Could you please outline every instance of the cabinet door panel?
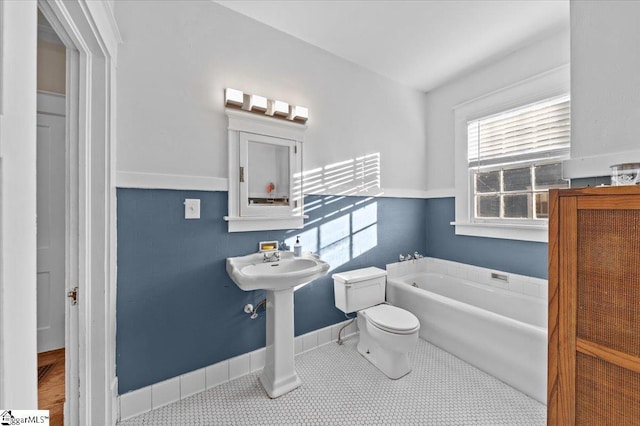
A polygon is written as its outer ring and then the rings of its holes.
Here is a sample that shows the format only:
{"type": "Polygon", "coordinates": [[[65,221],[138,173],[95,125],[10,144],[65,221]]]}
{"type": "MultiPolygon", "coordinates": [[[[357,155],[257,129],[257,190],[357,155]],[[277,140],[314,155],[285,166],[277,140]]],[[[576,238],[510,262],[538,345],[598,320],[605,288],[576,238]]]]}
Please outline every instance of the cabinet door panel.
{"type": "Polygon", "coordinates": [[[640,187],[630,188],[602,188],[576,189],[551,192],[552,208],[550,220],[549,275],[549,384],[548,425],[640,425],[640,187]]]}
{"type": "Polygon", "coordinates": [[[640,227],[640,210],[599,210],[579,210],[578,215],[578,223],[577,326],[577,337],[636,357],[640,356],[640,241],[637,234],[640,227]]]}
{"type": "Polygon", "coordinates": [[[576,425],[620,425],[631,426],[640,424],[640,374],[590,356],[578,352],[576,366],[576,425]]]}

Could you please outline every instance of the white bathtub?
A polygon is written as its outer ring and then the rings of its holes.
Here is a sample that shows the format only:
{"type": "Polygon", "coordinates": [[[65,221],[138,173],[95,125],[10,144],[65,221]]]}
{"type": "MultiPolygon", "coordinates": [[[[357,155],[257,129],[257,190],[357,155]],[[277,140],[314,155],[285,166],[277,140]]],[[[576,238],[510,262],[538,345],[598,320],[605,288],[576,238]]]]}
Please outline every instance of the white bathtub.
{"type": "Polygon", "coordinates": [[[546,405],[547,353],[547,304],[545,299],[509,291],[438,273],[426,272],[417,272],[389,278],[387,282],[387,299],[391,304],[404,308],[418,317],[421,325],[420,337],[473,365],[546,405]]]}

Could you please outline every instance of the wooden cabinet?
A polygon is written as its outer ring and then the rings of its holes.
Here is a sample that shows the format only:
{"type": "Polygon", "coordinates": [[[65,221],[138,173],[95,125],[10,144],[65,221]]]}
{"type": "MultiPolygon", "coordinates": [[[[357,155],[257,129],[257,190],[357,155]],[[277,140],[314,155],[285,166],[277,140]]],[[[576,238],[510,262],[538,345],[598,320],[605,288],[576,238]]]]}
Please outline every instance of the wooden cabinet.
{"type": "Polygon", "coordinates": [[[560,190],[550,191],[549,250],[549,345],[548,380],[548,425],[640,425],[640,187],[626,186],[560,190]]]}

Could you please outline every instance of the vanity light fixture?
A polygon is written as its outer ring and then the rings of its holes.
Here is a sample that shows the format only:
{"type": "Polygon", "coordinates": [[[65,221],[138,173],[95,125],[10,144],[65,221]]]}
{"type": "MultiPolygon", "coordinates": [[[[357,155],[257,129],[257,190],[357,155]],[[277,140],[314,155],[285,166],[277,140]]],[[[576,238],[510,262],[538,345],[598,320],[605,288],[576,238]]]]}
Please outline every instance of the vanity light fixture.
{"type": "Polygon", "coordinates": [[[249,110],[256,112],[266,112],[268,107],[268,102],[267,98],[257,95],[250,95],[249,104],[249,110]]]}
{"type": "Polygon", "coordinates": [[[244,102],[244,95],[242,91],[235,89],[229,88],[225,88],[225,106],[242,107],[244,102]]]}
{"type": "Polygon", "coordinates": [[[291,106],[290,108],[290,112],[288,117],[290,120],[297,121],[303,123],[305,123],[308,119],[308,108],[300,106],[291,106]]]}
{"type": "Polygon", "coordinates": [[[269,108],[266,113],[269,115],[275,115],[285,117],[289,117],[289,104],[278,100],[270,100],[269,108]]]}
{"type": "Polygon", "coordinates": [[[307,107],[292,105],[282,101],[269,99],[258,95],[251,95],[239,90],[230,88],[225,88],[225,106],[229,108],[234,108],[260,114],[264,114],[275,118],[288,120],[304,124],[308,119],[309,112],[307,107]]]}

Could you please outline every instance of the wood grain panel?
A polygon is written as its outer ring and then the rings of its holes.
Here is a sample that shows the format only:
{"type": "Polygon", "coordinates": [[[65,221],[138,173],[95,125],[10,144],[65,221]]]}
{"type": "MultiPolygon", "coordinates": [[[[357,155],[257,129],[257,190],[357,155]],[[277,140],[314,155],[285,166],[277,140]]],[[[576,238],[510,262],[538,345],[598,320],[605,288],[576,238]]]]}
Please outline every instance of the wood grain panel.
{"type": "Polygon", "coordinates": [[[558,369],[558,346],[559,342],[558,333],[558,312],[559,308],[558,293],[558,280],[559,262],[558,254],[559,196],[559,190],[551,190],[549,191],[548,260],[548,347],[547,396],[547,424],[551,426],[557,426],[558,369]]]}
{"type": "Polygon", "coordinates": [[[622,196],[610,196],[602,195],[595,197],[582,197],[578,198],[578,209],[583,210],[636,210],[640,209],[640,198],[636,197],[622,196]]]}
{"type": "Polygon", "coordinates": [[[602,360],[580,353],[577,356],[577,365],[575,385],[576,389],[576,425],[584,425],[640,426],[640,375],[602,360]]]}
{"type": "Polygon", "coordinates": [[[558,419],[558,415],[557,400],[558,402],[557,393],[558,387],[556,381],[553,387],[548,388],[549,397],[547,407],[547,426],[559,426],[558,419]]]}
{"type": "Polygon", "coordinates": [[[634,372],[636,373],[640,373],[640,357],[636,357],[623,352],[617,351],[607,347],[603,346],[581,339],[577,339],[577,351],[605,361],[607,362],[634,372]]]}
{"type": "Polygon", "coordinates": [[[561,190],[561,196],[609,196],[613,195],[617,196],[628,195],[640,195],[640,185],[635,185],[633,186],[618,186],[592,187],[569,189],[565,189],[561,190]]]}
{"type": "Polygon", "coordinates": [[[561,243],[558,247],[559,257],[559,275],[558,289],[561,308],[558,317],[559,333],[558,356],[558,419],[560,425],[575,425],[575,388],[574,384],[575,372],[576,332],[576,289],[574,284],[577,280],[577,201],[575,197],[562,197],[560,203],[559,236],[561,243]]]}
{"type": "Polygon", "coordinates": [[[575,189],[550,191],[549,252],[549,336],[547,425],[559,426],[584,425],[609,425],[640,426],[640,186],[575,189]]]}

